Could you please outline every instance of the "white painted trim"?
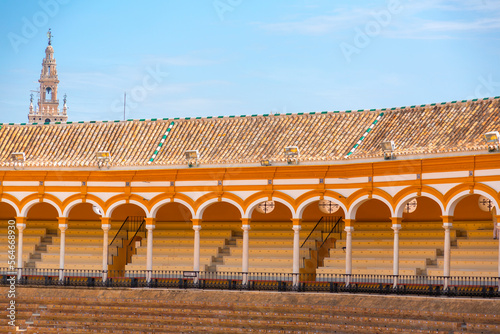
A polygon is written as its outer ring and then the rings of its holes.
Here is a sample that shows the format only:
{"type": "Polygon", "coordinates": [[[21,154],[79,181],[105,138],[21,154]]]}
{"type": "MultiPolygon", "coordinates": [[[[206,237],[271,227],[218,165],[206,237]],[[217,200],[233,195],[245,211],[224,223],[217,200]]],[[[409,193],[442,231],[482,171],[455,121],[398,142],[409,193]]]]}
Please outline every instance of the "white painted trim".
{"type": "Polygon", "coordinates": [[[431,173],[423,173],[422,176],[422,180],[435,179],[457,178],[469,177],[469,171],[456,171],[454,172],[447,172],[441,173],[443,172],[431,173]]]}
{"type": "MultiPolygon", "coordinates": [[[[456,195],[449,201],[445,211],[445,215],[448,216],[452,216],[454,215],[454,211],[459,201],[465,197],[471,194],[469,190],[465,190],[456,195]]],[[[494,203],[494,207],[498,208],[499,207],[497,202],[494,197],[493,199],[488,193],[481,190],[474,189],[473,194],[477,194],[482,195],[489,199],[494,203]]]]}
{"type": "Polygon", "coordinates": [[[49,186],[68,187],[81,187],[81,182],[77,181],[45,181],[44,184],[44,186],[49,186]]]}
{"type": "Polygon", "coordinates": [[[150,182],[138,181],[134,181],[136,182],[131,182],[131,187],[170,187],[170,181],[166,182],[156,182],[154,181],[150,182]]]}
{"type": "Polygon", "coordinates": [[[326,178],[325,180],[325,184],[343,184],[362,183],[367,183],[368,181],[368,177],[354,177],[352,178],[326,178]]]}
{"type": "MultiPolygon", "coordinates": [[[[301,219],[304,210],[310,203],[321,200],[319,195],[311,198],[307,200],[300,204],[294,216],[292,217],[295,219],[301,219]]],[[[344,212],[345,213],[347,213],[347,209],[344,204],[337,199],[329,196],[324,196],[324,200],[329,200],[339,205],[344,212]]]]}
{"type": "MultiPolygon", "coordinates": [[[[202,219],[203,213],[207,207],[214,203],[219,202],[219,198],[213,198],[205,202],[198,208],[194,217],[192,218],[197,219],[202,219]]],[[[226,198],[221,198],[221,202],[224,202],[232,204],[240,211],[240,214],[243,219],[244,212],[243,208],[236,202],[230,199],[226,198]]]]}
{"type": "Polygon", "coordinates": [[[0,198],[0,202],[8,203],[9,204],[13,207],[16,212],[16,215],[19,216],[20,216],[20,211],[16,204],[10,200],[5,198],[0,198]]]}
{"type": "Polygon", "coordinates": [[[93,181],[88,181],[87,183],[87,187],[125,187],[126,182],[111,182],[93,181]]]}
{"type": "MultiPolygon", "coordinates": [[[[246,211],[242,217],[243,218],[251,218],[253,211],[258,204],[264,201],[270,200],[269,199],[269,197],[265,196],[267,197],[262,197],[258,199],[253,202],[248,206],[246,211]]],[[[281,203],[288,207],[292,214],[292,217],[295,217],[296,214],[294,209],[292,205],[286,201],[280,198],[274,197],[272,199],[273,201],[281,203]]]]}
{"type": "Polygon", "coordinates": [[[372,181],[377,182],[386,182],[405,181],[416,180],[418,175],[414,174],[402,174],[398,175],[392,175],[374,176],[372,181]]]}
{"type": "MultiPolygon", "coordinates": [[[[147,218],[156,218],[157,211],[164,205],[170,203],[171,203],[171,199],[167,198],[157,203],[151,208],[151,211],[147,218]]],[[[188,208],[191,213],[191,217],[195,217],[195,213],[194,208],[193,208],[185,201],[174,197],[173,201],[174,203],[178,203],[183,205],[188,208]]]]}
{"type": "Polygon", "coordinates": [[[313,179],[274,179],[273,182],[274,185],[314,185],[319,184],[319,178],[315,178],[313,179]]]}
{"type": "Polygon", "coordinates": [[[256,185],[263,186],[267,185],[267,179],[258,179],[256,180],[223,180],[223,185],[226,186],[237,186],[256,185]]]}
{"type": "Polygon", "coordinates": [[[42,202],[38,199],[33,200],[29,202],[24,205],[21,211],[21,216],[23,217],[27,217],[27,214],[30,208],[36,204],[39,203],[46,203],[50,204],[56,209],[58,213],[58,217],[62,217],[62,212],[58,205],[54,202],[52,200],[46,199],[44,198],[42,202]]]}
{"type": "Polygon", "coordinates": [[[176,181],[175,184],[176,187],[189,186],[216,186],[218,185],[218,181],[216,180],[212,180],[208,181],[204,180],[199,180],[201,181],[176,181]]]}
{"type": "Polygon", "coordinates": [[[424,197],[426,197],[432,199],[440,206],[441,210],[441,215],[445,215],[445,209],[443,204],[438,198],[431,194],[426,192],[421,192],[421,196],[417,196],[417,192],[408,195],[403,198],[397,203],[395,213],[395,217],[402,218],[403,213],[404,209],[404,205],[410,200],[413,198],[424,197]]]}
{"type": "Polygon", "coordinates": [[[500,176],[500,169],[488,169],[484,170],[476,170],[475,169],[474,174],[476,177],[483,176],[500,176]]]}
{"type": "Polygon", "coordinates": [[[35,186],[35,187],[39,186],[39,181],[3,181],[3,186],[35,186]]]}
{"type": "MultiPolygon", "coordinates": [[[[78,199],[74,201],[69,203],[66,207],[63,212],[63,216],[61,217],[68,217],[69,213],[74,206],[84,203],[83,200],[84,199],[78,199]]],[[[103,208],[96,202],[92,200],[87,199],[85,202],[96,206],[101,209],[101,212],[104,212],[103,208]]]]}
{"type": "Polygon", "coordinates": [[[129,202],[127,203],[127,201],[125,200],[120,200],[120,201],[113,203],[107,210],[104,214],[103,218],[110,218],[115,208],[123,204],[130,204],[134,204],[142,208],[144,211],[146,215],[146,217],[150,217],[150,215],[149,211],[146,206],[145,206],[141,203],[134,200],[129,200],[129,202]]]}
{"type": "MultiPolygon", "coordinates": [[[[355,219],[357,211],[357,210],[362,203],[370,199],[368,195],[364,195],[356,200],[350,205],[348,210],[346,214],[346,219],[355,219]]],[[[372,199],[377,199],[381,201],[386,204],[386,205],[389,209],[391,214],[391,217],[394,217],[394,212],[391,204],[384,198],[378,195],[372,195],[372,199]]]]}

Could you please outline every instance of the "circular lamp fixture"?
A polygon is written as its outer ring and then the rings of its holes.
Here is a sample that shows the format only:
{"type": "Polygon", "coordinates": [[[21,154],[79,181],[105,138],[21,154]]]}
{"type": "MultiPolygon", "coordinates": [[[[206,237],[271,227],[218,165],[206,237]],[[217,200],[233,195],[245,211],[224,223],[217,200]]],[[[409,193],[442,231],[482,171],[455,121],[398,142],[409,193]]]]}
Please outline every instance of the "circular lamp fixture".
{"type": "Polygon", "coordinates": [[[92,208],[95,214],[96,213],[97,215],[101,215],[102,217],[103,213],[102,210],[98,207],[95,205],[93,205],[92,208]]]}
{"type": "Polygon", "coordinates": [[[260,212],[258,213],[266,214],[270,213],[274,210],[275,206],[275,202],[273,201],[264,201],[266,202],[262,202],[256,207],[256,211],[260,212]]]}
{"type": "Polygon", "coordinates": [[[403,213],[412,213],[416,210],[417,206],[417,201],[414,197],[414,199],[412,199],[408,202],[405,204],[403,213]]]}
{"type": "Polygon", "coordinates": [[[492,201],[486,197],[481,195],[479,198],[478,203],[479,206],[482,211],[489,212],[493,209],[493,205],[494,206],[492,201]]]}
{"type": "Polygon", "coordinates": [[[339,209],[340,207],[341,206],[328,200],[320,200],[318,204],[320,211],[327,214],[331,214],[337,212],[339,209]]]}

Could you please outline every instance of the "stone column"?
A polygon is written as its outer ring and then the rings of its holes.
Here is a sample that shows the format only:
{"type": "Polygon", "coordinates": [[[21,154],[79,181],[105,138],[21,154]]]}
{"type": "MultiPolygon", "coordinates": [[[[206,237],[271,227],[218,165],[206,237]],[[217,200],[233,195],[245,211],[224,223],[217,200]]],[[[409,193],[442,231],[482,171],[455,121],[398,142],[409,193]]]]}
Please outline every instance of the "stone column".
{"type": "Polygon", "coordinates": [[[63,280],[64,278],[65,256],[65,231],[67,230],[68,226],[67,221],[68,223],[68,218],[66,217],[57,217],[58,221],[59,225],[58,225],[60,232],[60,253],[59,274],[59,280],[63,280]]]}
{"type": "Polygon", "coordinates": [[[242,265],[242,284],[247,284],[248,282],[249,259],[249,231],[251,227],[250,226],[250,219],[248,218],[242,218],[241,221],[242,221],[243,239],[242,265]]]}
{"type": "Polygon", "coordinates": [[[292,219],[293,225],[292,229],[294,230],[293,249],[293,266],[292,270],[293,274],[293,284],[294,286],[298,285],[299,281],[300,267],[300,237],[301,223],[301,219],[292,219]]]}
{"type": "Polygon", "coordinates": [[[444,248],[444,261],[443,276],[445,276],[444,289],[447,289],[448,287],[450,272],[451,247],[450,229],[452,228],[453,222],[453,216],[442,216],[443,222],[443,228],[445,229],[444,248]]]}
{"type": "Polygon", "coordinates": [[[146,271],[147,269],[146,278],[147,282],[151,281],[153,266],[153,231],[155,228],[155,218],[145,218],[146,227],[147,231],[147,244],[146,265],[146,271]]]}
{"type": "Polygon", "coordinates": [[[193,223],[194,237],[194,248],[193,267],[193,271],[199,272],[200,270],[200,231],[202,227],[201,226],[201,219],[190,219],[193,223]]]}
{"type": "Polygon", "coordinates": [[[399,232],[401,228],[401,224],[402,218],[396,217],[391,217],[392,223],[392,228],[394,231],[393,255],[393,287],[397,287],[398,282],[399,270],[399,232]]]}
{"type": "Polygon", "coordinates": [[[16,226],[18,231],[17,246],[17,261],[18,275],[18,279],[21,279],[22,275],[22,271],[24,266],[23,255],[23,232],[26,227],[26,217],[16,217],[16,226]]]}
{"type": "Polygon", "coordinates": [[[101,219],[101,225],[103,232],[103,263],[102,270],[103,272],[102,279],[104,282],[107,280],[108,272],[108,268],[109,246],[109,231],[111,228],[111,218],[103,217],[101,219]]]}
{"type": "MultiPolygon", "coordinates": [[[[500,216],[500,215],[495,215],[494,218],[494,228],[496,228],[497,234],[497,238],[499,241],[499,250],[498,269],[498,274],[500,278],[500,216]]],[[[499,290],[500,288],[500,279],[499,280],[499,290]]]]}
{"type": "Polygon", "coordinates": [[[345,283],[347,287],[350,283],[351,279],[350,280],[350,275],[352,275],[352,233],[354,229],[353,225],[355,221],[354,219],[344,219],[346,236],[346,272],[345,283]]]}

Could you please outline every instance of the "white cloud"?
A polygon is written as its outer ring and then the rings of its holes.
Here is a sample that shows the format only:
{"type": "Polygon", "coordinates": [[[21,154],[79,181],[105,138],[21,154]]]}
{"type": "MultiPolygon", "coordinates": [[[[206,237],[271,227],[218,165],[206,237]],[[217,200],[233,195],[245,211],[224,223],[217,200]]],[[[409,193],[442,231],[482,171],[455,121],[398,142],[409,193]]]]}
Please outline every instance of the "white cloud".
{"type": "MultiPolygon", "coordinates": [[[[435,0],[407,1],[400,0],[401,6],[399,12],[391,15],[390,21],[387,27],[383,27],[381,35],[390,38],[440,39],[449,38],[460,38],[462,35],[452,36],[459,33],[496,32],[500,30],[500,1],[494,0],[435,0]]],[[[304,19],[287,21],[275,23],[255,23],[259,28],[276,33],[307,35],[338,35],[345,36],[346,32],[351,33],[354,28],[358,27],[362,29],[368,22],[375,21],[373,14],[388,10],[387,6],[381,6],[377,8],[338,8],[330,14],[313,16],[304,19]]]]}

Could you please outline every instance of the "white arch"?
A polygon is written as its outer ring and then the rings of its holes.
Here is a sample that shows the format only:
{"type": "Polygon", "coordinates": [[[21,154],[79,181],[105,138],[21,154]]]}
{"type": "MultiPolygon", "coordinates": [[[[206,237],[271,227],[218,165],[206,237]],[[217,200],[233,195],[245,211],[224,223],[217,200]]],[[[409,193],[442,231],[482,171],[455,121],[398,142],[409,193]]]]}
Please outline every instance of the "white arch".
{"type": "Polygon", "coordinates": [[[66,207],[63,212],[63,216],[61,217],[68,217],[69,213],[73,207],[79,204],[86,203],[88,203],[96,206],[101,209],[101,212],[104,212],[103,208],[96,202],[87,198],[85,202],[84,203],[83,199],[78,199],[74,201],[69,203],[66,207]]]}
{"type": "Polygon", "coordinates": [[[41,203],[47,203],[52,204],[52,206],[56,209],[58,213],[58,217],[63,217],[62,214],[62,212],[58,205],[54,202],[52,200],[43,198],[41,202],[39,199],[35,199],[25,204],[22,209],[20,214],[21,214],[22,217],[26,217],[28,212],[30,208],[36,204],[41,203]]]}
{"type": "MultiPolygon", "coordinates": [[[[293,218],[297,218],[301,219],[304,209],[311,203],[320,200],[320,196],[319,195],[311,198],[307,200],[300,204],[293,218]]],[[[337,199],[333,197],[328,196],[324,196],[324,199],[327,200],[331,201],[338,205],[343,209],[344,213],[347,213],[347,209],[344,204],[337,199]]]]}
{"type": "MultiPolygon", "coordinates": [[[[202,219],[203,213],[208,206],[214,203],[219,202],[219,198],[213,198],[200,205],[200,206],[193,217],[193,219],[202,219]]],[[[221,202],[231,203],[232,204],[240,211],[240,215],[243,217],[244,213],[244,211],[240,205],[235,201],[227,198],[221,198],[221,202]]]]}
{"type": "Polygon", "coordinates": [[[379,200],[386,204],[386,205],[389,209],[391,213],[391,217],[394,217],[394,211],[389,201],[388,201],[384,198],[378,195],[372,195],[371,198],[368,196],[370,195],[364,195],[356,200],[350,205],[349,209],[346,214],[346,219],[355,219],[357,211],[360,205],[366,201],[370,199],[378,199],[379,200]]]}
{"type": "Polygon", "coordinates": [[[474,189],[472,194],[471,194],[469,190],[465,190],[461,192],[456,195],[449,201],[445,211],[445,215],[448,216],[453,216],[456,206],[460,200],[469,195],[471,195],[475,194],[482,195],[488,198],[489,199],[494,203],[494,207],[498,208],[498,202],[488,193],[481,190],[478,190],[474,189]]]}
{"type": "MultiPolygon", "coordinates": [[[[253,211],[257,205],[264,201],[268,201],[270,197],[261,197],[253,202],[248,206],[246,211],[242,218],[251,218],[253,211]]],[[[272,197],[272,201],[278,202],[283,204],[288,207],[292,214],[293,219],[295,217],[296,213],[293,207],[290,203],[283,199],[276,197],[272,197]]]]}
{"type": "Polygon", "coordinates": [[[397,203],[395,211],[395,217],[402,218],[404,207],[408,201],[412,199],[412,198],[425,197],[433,199],[440,207],[441,209],[441,215],[444,215],[445,211],[444,206],[440,200],[435,196],[432,194],[423,191],[419,197],[417,192],[408,195],[403,198],[397,203]]]}
{"type": "Polygon", "coordinates": [[[146,217],[150,217],[150,215],[149,211],[145,205],[137,201],[133,200],[129,200],[128,202],[125,200],[121,200],[112,204],[107,210],[103,216],[103,217],[110,218],[113,211],[119,206],[123,204],[134,204],[142,208],[144,211],[146,215],[146,217]]]}
{"type": "Polygon", "coordinates": [[[16,204],[10,200],[4,198],[0,198],[0,202],[2,202],[10,204],[14,209],[16,213],[16,216],[20,216],[20,211],[16,204]]]}
{"type": "Polygon", "coordinates": [[[153,206],[149,215],[148,218],[156,218],[157,211],[161,208],[160,207],[166,204],[173,202],[181,204],[188,208],[191,213],[191,217],[195,217],[195,212],[191,205],[185,201],[177,198],[174,198],[172,202],[170,198],[161,201],[157,203],[153,206]]]}

